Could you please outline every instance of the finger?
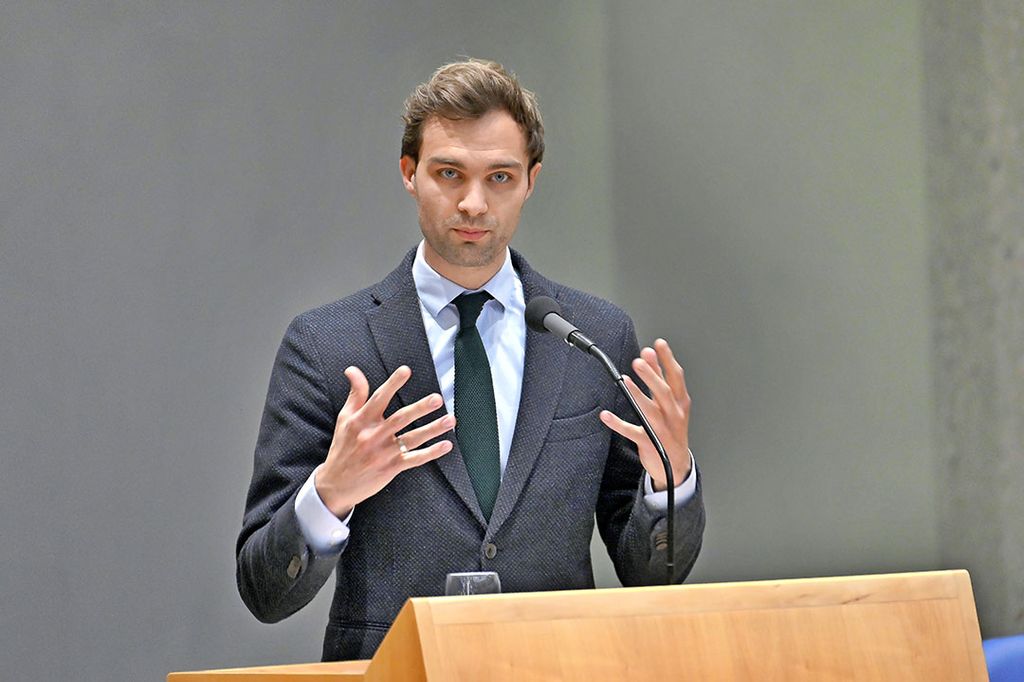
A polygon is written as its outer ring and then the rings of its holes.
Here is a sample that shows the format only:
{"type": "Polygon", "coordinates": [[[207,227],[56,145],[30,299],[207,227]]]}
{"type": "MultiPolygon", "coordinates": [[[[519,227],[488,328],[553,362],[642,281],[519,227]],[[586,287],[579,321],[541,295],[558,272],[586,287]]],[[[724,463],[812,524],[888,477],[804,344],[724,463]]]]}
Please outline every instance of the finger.
{"type": "Polygon", "coordinates": [[[632,424],[621,419],[613,413],[607,410],[602,410],[600,414],[601,421],[608,427],[617,433],[639,445],[644,441],[648,439],[642,427],[632,424]]]}
{"type": "Polygon", "coordinates": [[[377,388],[366,402],[365,411],[376,418],[380,418],[387,407],[397,392],[408,380],[411,376],[411,369],[403,364],[393,372],[384,383],[377,388]]]}
{"type": "Polygon", "coordinates": [[[453,447],[452,441],[445,439],[437,442],[426,448],[411,450],[401,456],[401,470],[404,470],[416,467],[436,459],[451,451],[453,447]]]}
{"type": "Polygon", "coordinates": [[[350,384],[350,390],[342,409],[341,413],[350,413],[354,412],[363,406],[366,402],[369,391],[369,385],[364,375],[358,367],[350,366],[343,371],[350,384]]]}
{"type": "Polygon", "coordinates": [[[384,428],[394,434],[399,432],[417,419],[428,414],[442,406],[443,400],[439,394],[435,393],[424,397],[412,404],[395,411],[385,422],[384,428]]]}
{"type": "Polygon", "coordinates": [[[640,406],[642,411],[646,412],[655,407],[655,403],[647,395],[634,381],[630,376],[624,375],[624,379],[627,389],[640,406]]]}
{"type": "Polygon", "coordinates": [[[685,380],[685,375],[682,367],[676,359],[668,342],[660,338],[654,342],[654,348],[656,352],[660,363],[664,368],[664,376],[674,396],[679,400],[685,400],[689,397],[686,389],[685,380]]]}
{"type": "Polygon", "coordinates": [[[433,421],[426,425],[408,431],[399,435],[408,448],[413,449],[417,448],[426,442],[454,428],[456,421],[454,416],[450,415],[446,415],[433,421]]]}
{"type": "Polygon", "coordinates": [[[640,353],[641,357],[661,379],[664,377],[663,371],[658,359],[657,353],[650,347],[644,347],[640,353]]]}
{"type": "MultiPolygon", "coordinates": [[[[667,407],[658,403],[642,394],[642,399],[637,397],[637,401],[640,406],[641,410],[647,418],[652,427],[659,434],[666,423],[670,423],[674,415],[681,418],[681,411],[675,403],[670,403],[667,407]]],[[[640,393],[640,389],[632,381],[628,376],[624,378],[627,382],[627,388],[635,397],[640,393]]]]}
{"type": "Polygon", "coordinates": [[[644,382],[651,392],[651,398],[662,406],[670,402],[674,402],[674,398],[668,385],[661,374],[652,369],[650,363],[644,359],[638,358],[633,361],[633,369],[644,382]]]}

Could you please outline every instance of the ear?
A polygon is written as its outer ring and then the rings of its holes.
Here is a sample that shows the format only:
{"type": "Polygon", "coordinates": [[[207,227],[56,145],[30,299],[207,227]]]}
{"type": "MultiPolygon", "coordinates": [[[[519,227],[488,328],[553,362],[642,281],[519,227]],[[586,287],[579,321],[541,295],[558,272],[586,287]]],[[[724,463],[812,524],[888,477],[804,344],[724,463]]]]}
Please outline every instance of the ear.
{"type": "Polygon", "coordinates": [[[415,180],[416,162],[411,156],[405,155],[400,158],[400,169],[403,180],[403,184],[406,190],[411,195],[415,197],[416,193],[415,180]]]}
{"type": "Polygon", "coordinates": [[[536,179],[541,169],[542,164],[538,162],[530,169],[528,176],[528,187],[526,195],[527,200],[531,196],[535,187],[536,179]]]}

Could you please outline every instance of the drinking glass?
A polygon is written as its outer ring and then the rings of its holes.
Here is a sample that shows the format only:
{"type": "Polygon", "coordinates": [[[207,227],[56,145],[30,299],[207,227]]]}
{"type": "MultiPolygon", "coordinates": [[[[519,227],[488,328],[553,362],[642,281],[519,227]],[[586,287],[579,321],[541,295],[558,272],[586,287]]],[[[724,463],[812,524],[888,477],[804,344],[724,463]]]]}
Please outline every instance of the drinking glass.
{"type": "Polygon", "coordinates": [[[496,572],[459,572],[447,574],[445,592],[446,596],[501,593],[501,588],[500,580],[496,572]]]}

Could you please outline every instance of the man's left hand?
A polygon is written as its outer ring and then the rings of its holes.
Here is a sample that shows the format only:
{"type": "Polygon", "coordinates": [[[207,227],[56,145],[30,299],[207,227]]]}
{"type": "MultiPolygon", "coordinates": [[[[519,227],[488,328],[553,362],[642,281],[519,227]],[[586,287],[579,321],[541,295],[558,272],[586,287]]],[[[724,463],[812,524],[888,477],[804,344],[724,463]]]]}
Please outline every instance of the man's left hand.
{"type": "MultiPolygon", "coordinates": [[[[641,350],[640,357],[633,360],[632,368],[650,391],[650,398],[628,376],[624,375],[626,386],[644,413],[661,442],[671,462],[675,486],[681,484],[690,474],[691,458],[688,446],[688,424],[691,406],[691,400],[686,388],[683,369],[676,360],[668,343],[663,339],[656,339],[654,348],[646,347],[641,350]]],[[[635,443],[641,462],[651,477],[654,491],[666,490],[667,485],[664,467],[656,449],[641,426],[626,422],[608,410],[603,410],[600,415],[602,422],[612,430],[635,443]]]]}

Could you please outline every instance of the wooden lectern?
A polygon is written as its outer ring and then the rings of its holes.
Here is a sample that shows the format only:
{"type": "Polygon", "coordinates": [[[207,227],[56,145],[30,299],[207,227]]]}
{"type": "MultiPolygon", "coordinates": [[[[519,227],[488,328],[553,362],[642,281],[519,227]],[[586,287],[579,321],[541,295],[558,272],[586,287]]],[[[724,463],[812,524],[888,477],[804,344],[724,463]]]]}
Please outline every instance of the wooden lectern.
{"type": "Polygon", "coordinates": [[[167,682],[238,682],[445,681],[650,680],[663,679],[780,681],[897,680],[903,682],[988,681],[969,575],[964,570],[921,573],[677,586],[409,599],[371,661],[293,665],[169,674],[167,682]]]}

